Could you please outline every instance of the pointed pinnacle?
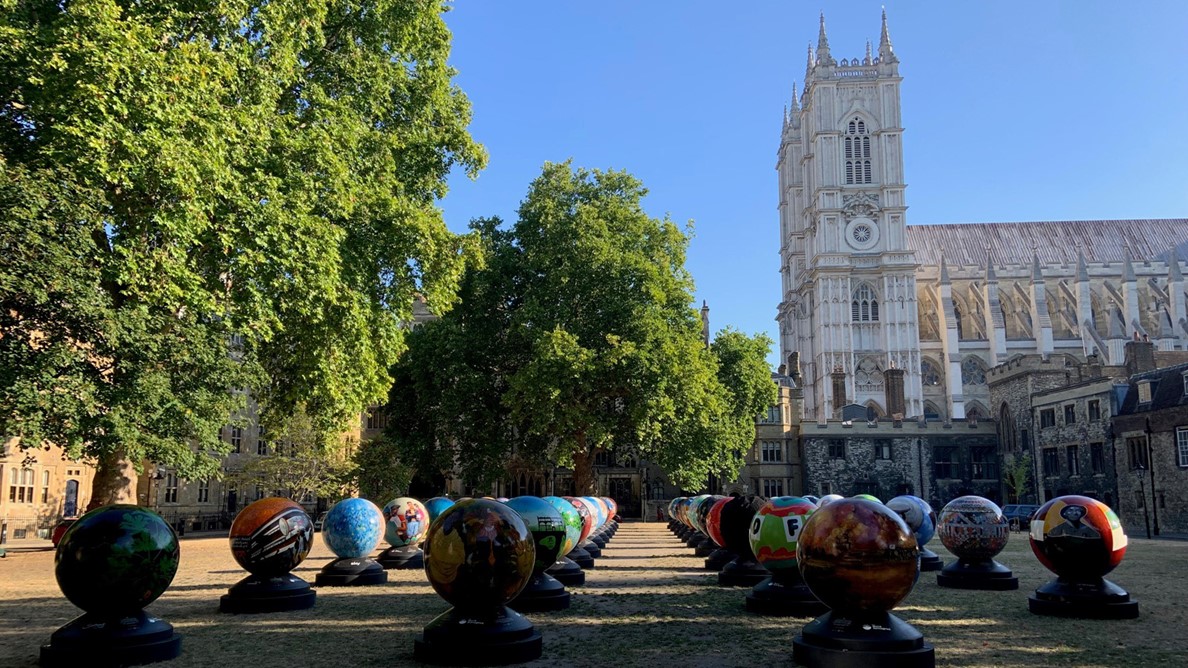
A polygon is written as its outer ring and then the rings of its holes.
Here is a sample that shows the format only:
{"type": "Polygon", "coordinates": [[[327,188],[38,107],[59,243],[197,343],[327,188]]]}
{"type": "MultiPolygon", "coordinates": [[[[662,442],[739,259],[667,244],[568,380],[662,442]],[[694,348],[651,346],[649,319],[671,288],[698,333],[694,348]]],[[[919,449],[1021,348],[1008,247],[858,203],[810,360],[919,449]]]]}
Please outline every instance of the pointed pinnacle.
{"type": "Polygon", "coordinates": [[[987,247],[986,282],[996,282],[997,280],[992,264],[992,260],[991,249],[987,247]]]}
{"type": "Polygon", "coordinates": [[[943,285],[947,285],[951,284],[951,280],[944,257],[941,258],[940,273],[940,283],[943,285]]]}
{"type": "Polygon", "coordinates": [[[1123,270],[1123,282],[1133,282],[1137,280],[1132,265],[1132,258],[1129,246],[1126,246],[1124,251],[1123,270]]]}
{"type": "Polygon", "coordinates": [[[793,83],[792,92],[791,109],[793,113],[799,111],[799,106],[797,89],[795,81],[793,83]]]}
{"type": "Polygon", "coordinates": [[[1180,268],[1178,254],[1174,249],[1170,254],[1168,263],[1169,267],[1169,281],[1183,282],[1183,275],[1180,268]]]}
{"type": "Polygon", "coordinates": [[[897,62],[889,35],[886,12],[884,7],[882,13],[881,33],[880,38],[879,50],[880,62],[897,62]]]}
{"type": "Polygon", "coordinates": [[[824,12],[820,13],[820,21],[817,52],[817,60],[819,64],[830,66],[836,64],[831,55],[826,32],[824,12]]]}
{"type": "Polygon", "coordinates": [[[1082,281],[1086,282],[1089,280],[1086,263],[1083,252],[1078,248],[1077,277],[1077,281],[1080,282],[1082,281]]]}
{"type": "Polygon", "coordinates": [[[1042,270],[1037,253],[1033,253],[1033,259],[1032,278],[1033,282],[1043,282],[1043,277],[1042,270]]]}

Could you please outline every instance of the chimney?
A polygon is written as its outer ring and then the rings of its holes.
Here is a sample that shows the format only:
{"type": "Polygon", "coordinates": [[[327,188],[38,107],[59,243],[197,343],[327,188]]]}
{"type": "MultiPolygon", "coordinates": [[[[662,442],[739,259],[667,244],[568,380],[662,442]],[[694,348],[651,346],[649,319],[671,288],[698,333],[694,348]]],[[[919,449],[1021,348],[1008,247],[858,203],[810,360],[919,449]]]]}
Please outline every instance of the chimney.
{"type": "Polygon", "coordinates": [[[788,368],[788,375],[799,387],[801,380],[800,355],[798,351],[794,351],[790,353],[788,368]]]}
{"type": "Polygon", "coordinates": [[[895,419],[902,420],[905,413],[904,382],[904,370],[892,367],[884,371],[885,397],[888,414],[895,419]]]}
{"type": "Polygon", "coordinates": [[[846,405],[846,372],[838,365],[831,374],[832,381],[833,401],[834,417],[840,417],[842,407],[846,405]]]}
{"type": "Polygon", "coordinates": [[[1154,343],[1147,341],[1133,340],[1125,343],[1124,354],[1124,362],[1128,375],[1132,375],[1155,369],[1154,343]]]}

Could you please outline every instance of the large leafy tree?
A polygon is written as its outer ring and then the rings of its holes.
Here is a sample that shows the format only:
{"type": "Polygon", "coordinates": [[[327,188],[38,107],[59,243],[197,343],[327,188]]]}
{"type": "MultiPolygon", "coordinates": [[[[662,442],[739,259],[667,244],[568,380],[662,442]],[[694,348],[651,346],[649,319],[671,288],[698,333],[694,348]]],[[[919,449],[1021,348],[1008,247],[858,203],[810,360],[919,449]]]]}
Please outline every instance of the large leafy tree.
{"type": "Polygon", "coordinates": [[[475,221],[474,226],[485,243],[485,266],[472,270],[464,279],[460,305],[440,320],[423,327],[410,338],[410,350],[397,366],[390,405],[396,415],[388,434],[404,459],[441,470],[460,465],[465,480],[478,487],[502,475],[511,459],[571,465],[579,492],[593,492],[592,458],[598,450],[629,447],[660,463],[679,484],[698,487],[708,473],[736,469],[754,436],[754,417],[771,401],[774,388],[764,364],[765,341],[731,333],[721,349],[731,354],[723,363],[701,338],[701,323],[691,305],[692,281],[684,266],[689,233],[668,220],[651,218],[641,208],[646,189],[627,173],[577,170],[566,164],[547,164],[520,206],[517,223],[505,229],[498,220],[475,221]]]}
{"type": "Polygon", "coordinates": [[[0,257],[0,434],[20,437],[23,448],[51,442],[98,465],[92,504],[127,498],[132,468],[147,459],[173,467],[184,477],[205,477],[219,470],[220,427],[251,393],[268,421],[302,403],[319,430],[337,428],[388,392],[391,362],[400,352],[415,290],[440,309],[449,306],[463,270],[465,239],[448,233],[433,202],[445,194],[445,176],[456,163],[474,174],[486,158],[466,130],[471,111],[446,62],[451,41],[437,0],[131,2],[124,0],[0,0],[0,257]]]}

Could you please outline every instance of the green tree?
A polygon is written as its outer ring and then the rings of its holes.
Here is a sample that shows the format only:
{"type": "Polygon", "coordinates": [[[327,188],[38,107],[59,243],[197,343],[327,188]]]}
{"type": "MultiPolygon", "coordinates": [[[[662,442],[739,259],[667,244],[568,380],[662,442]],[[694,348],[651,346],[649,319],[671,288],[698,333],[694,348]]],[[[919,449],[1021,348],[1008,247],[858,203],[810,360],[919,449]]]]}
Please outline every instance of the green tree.
{"type": "Polygon", "coordinates": [[[1017,457],[1013,454],[1008,454],[1004,456],[1003,482],[1007,489],[1008,499],[1017,504],[1027,494],[1031,479],[1032,459],[1029,453],[1024,453],[1021,457],[1017,457]]]}
{"type": "Polygon", "coordinates": [[[0,431],[29,448],[52,442],[97,464],[92,505],[128,498],[132,470],[146,459],[173,467],[184,478],[214,475],[225,448],[218,431],[249,394],[259,403],[266,423],[301,403],[320,430],[337,429],[387,394],[390,366],[403,348],[402,322],[409,321],[414,290],[439,309],[449,308],[464,268],[468,239],[448,233],[435,204],[455,163],[474,175],[486,156],[469,135],[470,103],[451,82],[450,39],[438,1],[168,2],[0,0],[0,265],[0,431]]]}
{"type": "Polygon", "coordinates": [[[367,440],[361,443],[354,455],[350,476],[352,482],[362,497],[370,499],[382,507],[393,498],[406,495],[414,471],[392,455],[392,448],[381,438],[367,440]]]}
{"type": "Polygon", "coordinates": [[[342,495],[344,489],[353,482],[355,467],[351,457],[353,451],[357,446],[354,437],[343,432],[321,430],[299,406],[294,415],[282,421],[279,431],[270,432],[270,453],[249,460],[241,470],[230,472],[227,479],[238,485],[255,485],[263,488],[269,494],[277,492],[299,502],[311,496],[336,497],[342,495]]]}
{"type": "MultiPolygon", "coordinates": [[[[575,170],[567,163],[546,165],[520,206],[517,223],[505,229],[497,219],[475,221],[472,226],[484,241],[484,266],[472,269],[463,280],[460,305],[437,322],[426,325],[409,337],[409,352],[398,364],[389,404],[396,413],[388,433],[402,457],[438,471],[460,467],[465,482],[479,488],[502,476],[508,462],[553,462],[573,467],[579,493],[593,491],[592,457],[597,450],[629,446],[661,465],[679,483],[698,487],[708,473],[736,467],[753,438],[753,417],[770,401],[770,393],[753,393],[753,376],[766,351],[755,360],[740,361],[763,345],[746,347],[731,334],[722,349],[738,356],[723,366],[701,339],[699,318],[691,306],[692,281],[684,266],[689,234],[669,220],[651,218],[641,207],[646,191],[638,180],[624,172],[575,170]],[[739,410],[750,415],[750,435],[745,438],[737,417],[739,410]]],[[[770,374],[764,367],[758,377],[771,386],[770,374]]]]}

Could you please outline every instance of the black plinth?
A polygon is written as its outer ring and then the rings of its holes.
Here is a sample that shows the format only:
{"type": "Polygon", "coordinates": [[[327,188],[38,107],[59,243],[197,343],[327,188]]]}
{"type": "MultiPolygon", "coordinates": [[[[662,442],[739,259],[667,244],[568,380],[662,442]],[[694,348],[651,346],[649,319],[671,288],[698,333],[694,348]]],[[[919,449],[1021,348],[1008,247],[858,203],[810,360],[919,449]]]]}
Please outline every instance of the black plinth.
{"type": "Polygon", "coordinates": [[[170,623],[148,616],[143,610],[126,617],[108,617],[92,613],[84,614],[52,633],[49,644],[41,646],[39,664],[44,667],[109,666],[138,665],[174,659],[181,654],[181,637],[175,633],[170,623]]]}
{"type": "Polygon", "coordinates": [[[937,575],[937,584],[944,587],[965,589],[1003,591],[1019,589],[1018,578],[1014,576],[1010,569],[991,559],[975,562],[959,560],[944,567],[937,575]]]}
{"type": "Polygon", "coordinates": [[[818,600],[805,584],[797,568],[793,567],[772,571],[772,575],[755,586],[746,596],[745,606],[747,610],[758,614],[772,616],[815,616],[828,612],[828,607],[818,600]]]}
{"type": "Polygon", "coordinates": [[[424,568],[423,550],[417,546],[405,546],[403,547],[391,547],[381,553],[375,560],[385,569],[417,569],[424,568]]]}
{"type": "Polygon", "coordinates": [[[1076,582],[1062,578],[1057,578],[1036,589],[1034,594],[1028,598],[1029,610],[1035,614],[1051,616],[1097,619],[1133,619],[1139,616],[1138,602],[1131,600],[1128,593],[1122,588],[1107,580],[1099,579],[1095,582],[1076,582]]]}
{"type": "Polygon", "coordinates": [[[597,533],[589,536],[589,542],[591,542],[598,546],[599,549],[604,548],[608,540],[608,536],[603,533],[597,533]]]}
{"type": "Polygon", "coordinates": [[[562,583],[547,573],[535,574],[527,587],[512,601],[507,605],[518,612],[535,612],[560,610],[568,608],[570,604],[571,596],[562,583]]]}
{"type": "Polygon", "coordinates": [[[595,564],[593,557],[580,545],[569,552],[567,557],[584,570],[589,570],[594,568],[595,564]]]}
{"type": "Polygon", "coordinates": [[[697,545],[696,544],[694,555],[697,557],[708,557],[720,547],[710,538],[706,537],[706,539],[697,545]]]}
{"type": "Polygon", "coordinates": [[[567,557],[562,556],[552,567],[546,570],[549,575],[566,586],[582,586],[585,582],[585,574],[580,566],[567,557]]]}
{"type": "Polygon", "coordinates": [[[760,583],[770,575],[769,571],[752,558],[748,559],[739,556],[723,567],[718,577],[719,586],[741,586],[752,587],[760,583]]]}
{"type": "Polygon", "coordinates": [[[579,548],[585,551],[590,558],[599,558],[603,555],[601,549],[595,542],[588,540],[579,545],[579,548]]]}
{"type": "Polygon", "coordinates": [[[319,572],[315,580],[315,586],[357,586],[374,585],[386,583],[388,579],[387,573],[379,563],[369,557],[342,558],[329,563],[319,572]]]}
{"type": "Polygon", "coordinates": [[[313,607],[316,601],[316,592],[311,590],[309,583],[291,574],[286,574],[275,577],[264,577],[251,575],[230,588],[229,592],[220,599],[220,612],[239,614],[276,612],[307,609],[313,607]]]}
{"type": "Polygon", "coordinates": [[[934,552],[926,548],[922,548],[920,556],[920,572],[941,570],[944,566],[943,559],[934,552]]]}
{"type": "Polygon", "coordinates": [[[687,547],[694,548],[703,540],[707,538],[706,536],[696,531],[691,530],[689,534],[684,538],[684,542],[687,547]]]}
{"type": "Polygon", "coordinates": [[[849,618],[831,610],[805,626],[800,634],[793,639],[793,659],[797,664],[817,668],[934,668],[935,656],[933,647],[925,643],[921,634],[909,624],[888,613],[873,614],[865,619],[849,618]]]}
{"type": "Polygon", "coordinates": [[[736,558],[734,553],[724,548],[719,548],[708,556],[704,563],[705,570],[719,571],[736,558]]]}
{"type": "Polygon", "coordinates": [[[540,657],[542,653],[542,636],[526,618],[505,606],[501,606],[493,612],[477,613],[473,611],[467,612],[452,608],[429,623],[414,642],[414,659],[425,663],[460,665],[494,665],[527,662],[540,657]]]}

